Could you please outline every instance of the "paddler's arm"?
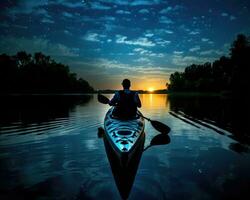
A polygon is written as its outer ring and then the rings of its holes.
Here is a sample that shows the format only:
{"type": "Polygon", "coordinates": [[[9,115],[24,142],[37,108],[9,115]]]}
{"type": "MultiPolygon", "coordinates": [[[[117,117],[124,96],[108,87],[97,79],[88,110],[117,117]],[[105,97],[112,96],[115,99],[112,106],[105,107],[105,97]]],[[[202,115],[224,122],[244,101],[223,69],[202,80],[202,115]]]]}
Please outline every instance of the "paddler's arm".
{"type": "Polygon", "coordinates": [[[136,92],[134,97],[135,99],[136,104],[139,109],[141,106],[141,102],[139,97],[138,92],[136,92]]]}
{"type": "Polygon", "coordinates": [[[119,99],[119,93],[117,92],[115,92],[115,94],[111,100],[109,101],[109,105],[112,106],[114,106],[118,103],[119,99]]]}

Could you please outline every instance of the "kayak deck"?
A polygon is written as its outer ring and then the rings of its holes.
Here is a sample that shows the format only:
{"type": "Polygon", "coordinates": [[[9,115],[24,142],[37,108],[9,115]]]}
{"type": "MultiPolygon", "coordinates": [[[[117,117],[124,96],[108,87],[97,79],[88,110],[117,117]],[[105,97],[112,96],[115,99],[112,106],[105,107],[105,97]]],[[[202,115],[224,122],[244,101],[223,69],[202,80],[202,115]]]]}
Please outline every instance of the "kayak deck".
{"type": "Polygon", "coordinates": [[[138,115],[133,119],[125,120],[118,119],[113,117],[112,114],[114,108],[110,108],[105,117],[104,124],[105,131],[113,147],[119,153],[127,153],[131,152],[134,147],[142,134],[144,132],[144,128],[145,124],[144,119],[138,115]]]}

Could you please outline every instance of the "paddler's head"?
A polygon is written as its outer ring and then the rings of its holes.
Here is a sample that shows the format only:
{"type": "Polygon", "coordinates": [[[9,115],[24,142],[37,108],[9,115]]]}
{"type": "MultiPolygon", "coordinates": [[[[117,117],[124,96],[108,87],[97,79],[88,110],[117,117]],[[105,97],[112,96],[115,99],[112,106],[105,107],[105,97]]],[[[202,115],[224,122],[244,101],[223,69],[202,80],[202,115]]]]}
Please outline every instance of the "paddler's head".
{"type": "Polygon", "coordinates": [[[129,79],[125,79],[122,81],[122,85],[124,89],[129,89],[131,85],[131,83],[129,79]]]}

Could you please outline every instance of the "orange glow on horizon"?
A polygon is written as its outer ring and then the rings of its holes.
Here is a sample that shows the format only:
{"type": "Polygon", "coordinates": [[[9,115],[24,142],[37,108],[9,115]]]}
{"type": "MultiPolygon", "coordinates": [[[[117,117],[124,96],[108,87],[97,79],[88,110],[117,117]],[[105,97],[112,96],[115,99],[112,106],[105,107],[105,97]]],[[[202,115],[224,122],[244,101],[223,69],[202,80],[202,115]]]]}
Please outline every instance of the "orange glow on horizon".
{"type": "MultiPolygon", "coordinates": [[[[141,90],[151,92],[153,92],[157,90],[162,90],[167,89],[166,82],[167,84],[167,80],[165,79],[142,79],[144,80],[136,79],[132,79],[131,77],[131,90],[141,90]]],[[[122,79],[114,82],[106,82],[106,84],[101,84],[94,88],[101,89],[105,89],[118,90],[122,90],[123,88],[121,84],[122,79]]]]}
{"type": "Polygon", "coordinates": [[[146,91],[153,92],[157,90],[162,90],[167,88],[166,86],[166,82],[165,80],[161,81],[157,80],[152,81],[148,81],[138,82],[135,79],[134,83],[132,80],[131,82],[132,83],[131,86],[132,86],[131,89],[134,90],[142,90],[146,91]]]}
{"type": "Polygon", "coordinates": [[[149,87],[147,90],[150,92],[154,92],[156,90],[152,87],[149,87]]]}

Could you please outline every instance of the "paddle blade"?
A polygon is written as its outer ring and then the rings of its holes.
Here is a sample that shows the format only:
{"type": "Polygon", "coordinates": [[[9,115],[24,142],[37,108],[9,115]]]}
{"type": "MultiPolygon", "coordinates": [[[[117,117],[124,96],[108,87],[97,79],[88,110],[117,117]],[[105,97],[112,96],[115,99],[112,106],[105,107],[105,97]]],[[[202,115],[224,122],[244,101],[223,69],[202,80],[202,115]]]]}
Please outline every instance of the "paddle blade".
{"type": "Polygon", "coordinates": [[[166,125],[158,121],[152,120],[151,119],[151,123],[154,128],[158,131],[162,133],[168,134],[170,131],[170,127],[169,127],[166,125]]]}
{"type": "Polygon", "coordinates": [[[109,103],[109,99],[105,96],[100,94],[98,94],[97,98],[100,103],[107,104],[109,103]]]}
{"type": "Polygon", "coordinates": [[[151,140],[150,145],[151,146],[158,145],[162,145],[169,144],[170,142],[170,137],[166,134],[159,133],[161,134],[157,135],[151,140]]]}

